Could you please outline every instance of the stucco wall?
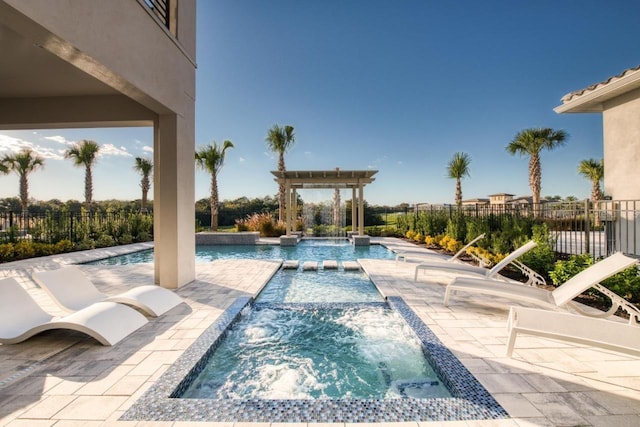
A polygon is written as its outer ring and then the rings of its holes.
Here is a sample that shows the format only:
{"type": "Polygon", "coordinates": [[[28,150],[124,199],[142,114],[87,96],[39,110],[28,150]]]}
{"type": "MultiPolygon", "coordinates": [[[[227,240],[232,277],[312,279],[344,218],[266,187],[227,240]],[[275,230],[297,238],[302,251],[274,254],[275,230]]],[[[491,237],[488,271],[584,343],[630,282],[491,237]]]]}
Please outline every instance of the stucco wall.
{"type": "Polygon", "coordinates": [[[167,31],[153,19],[142,1],[128,0],[88,1],[48,0],[4,0],[10,5],[46,29],[60,40],[42,41],[43,46],[73,63],[77,56],[76,64],[90,74],[144,105],[159,114],[182,113],[195,98],[195,0],[180,0],[178,18],[178,40],[169,36],[167,31]],[[92,67],[91,60],[100,65],[92,67]],[[186,41],[184,46],[180,40],[186,41]]]}
{"type": "Polygon", "coordinates": [[[640,199],[640,88],[604,104],[603,120],[605,176],[604,180],[605,194],[610,196],[615,200],[621,200],[640,199]]]}

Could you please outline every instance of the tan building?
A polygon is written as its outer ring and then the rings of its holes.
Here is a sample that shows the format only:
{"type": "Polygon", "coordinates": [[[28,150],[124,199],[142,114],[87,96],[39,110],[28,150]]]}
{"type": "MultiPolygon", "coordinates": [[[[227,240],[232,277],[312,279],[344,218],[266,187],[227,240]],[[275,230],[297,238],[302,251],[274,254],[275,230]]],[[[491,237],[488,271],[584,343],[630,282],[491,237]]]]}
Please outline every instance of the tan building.
{"type": "Polygon", "coordinates": [[[490,205],[503,205],[508,203],[512,200],[514,196],[513,194],[503,193],[499,193],[497,194],[489,195],[489,201],[490,205]]]}
{"type": "Polygon", "coordinates": [[[195,28],[196,7],[195,0],[121,0],[69,2],[65,0],[0,0],[0,51],[3,55],[0,70],[0,129],[29,129],[95,127],[146,126],[154,128],[154,177],[155,281],[164,287],[175,288],[195,279],[194,187],[195,89],[196,51],[195,28]]]}
{"type": "Polygon", "coordinates": [[[625,70],[618,75],[580,90],[569,93],[562,98],[562,104],[554,109],[557,113],[601,113],[603,121],[604,185],[604,192],[612,197],[613,201],[600,204],[600,208],[607,211],[600,214],[605,223],[608,252],[619,251],[637,254],[640,247],[640,217],[636,205],[636,200],[640,200],[640,108],[640,66],[625,70]]]}
{"type": "Polygon", "coordinates": [[[562,98],[562,104],[554,109],[557,113],[602,113],[603,123],[604,165],[605,169],[604,192],[616,200],[640,200],[640,166],[640,108],[640,66],[623,71],[618,75],[580,90],[569,93],[562,98]]]}

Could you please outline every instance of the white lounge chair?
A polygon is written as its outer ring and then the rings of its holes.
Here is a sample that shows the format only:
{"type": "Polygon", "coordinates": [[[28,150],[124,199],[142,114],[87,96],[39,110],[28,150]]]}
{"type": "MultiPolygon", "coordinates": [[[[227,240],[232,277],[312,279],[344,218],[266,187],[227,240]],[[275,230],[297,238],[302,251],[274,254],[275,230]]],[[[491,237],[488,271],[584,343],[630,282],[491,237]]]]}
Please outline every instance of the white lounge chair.
{"type": "Polygon", "coordinates": [[[554,339],[562,340],[599,347],[640,357],[640,327],[636,325],[567,313],[520,307],[511,307],[508,322],[509,335],[506,353],[508,357],[512,356],[516,338],[518,334],[534,335],[554,339]]]}
{"type": "Polygon", "coordinates": [[[179,296],[171,291],[156,285],[150,285],[138,286],[118,295],[110,296],[100,292],[80,269],[74,265],[58,269],[33,273],[32,277],[51,297],[60,307],[68,311],[76,311],[96,302],[103,301],[109,301],[133,306],[152,316],[159,316],[183,302],[179,296]]]}
{"type": "Polygon", "coordinates": [[[13,278],[0,279],[0,343],[7,344],[19,343],[43,331],[57,329],[67,329],[81,332],[94,338],[104,345],[113,345],[147,323],[147,319],[135,310],[129,307],[111,302],[98,302],[64,317],[56,318],[45,312],[19,283],[13,278]]]}
{"type": "Polygon", "coordinates": [[[426,261],[416,265],[414,276],[414,281],[417,281],[418,277],[418,272],[421,270],[437,270],[464,273],[475,274],[488,278],[501,277],[497,275],[502,269],[522,255],[536,246],[536,241],[529,241],[529,242],[512,252],[502,260],[490,269],[473,265],[460,263],[450,263],[446,261],[426,261]]]}
{"type": "Polygon", "coordinates": [[[603,280],[636,264],[637,260],[620,253],[616,253],[594,264],[576,275],[552,291],[523,284],[511,283],[485,278],[457,277],[445,288],[444,305],[448,305],[451,298],[455,293],[460,291],[473,293],[493,295],[512,299],[523,302],[528,302],[551,308],[568,307],[586,316],[595,317],[606,317],[612,315],[620,308],[627,312],[630,316],[630,322],[635,323],[640,316],[640,311],[634,306],[599,283],[603,280]],[[612,304],[610,309],[606,312],[585,311],[576,304],[571,304],[574,298],[590,288],[594,288],[611,299],[612,304]]]}
{"type": "Polygon", "coordinates": [[[448,258],[444,258],[443,256],[438,253],[433,252],[433,253],[422,251],[403,251],[397,252],[396,257],[396,263],[400,260],[406,261],[408,259],[412,259],[420,261],[427,260],[434,260],[452,262],[456,261],[460,256],[466,253],[467,249],[477,242],[479,240],[485,237],[485,233],[483,233],[478,236],[468,243],[452,256],[448,258]]]}

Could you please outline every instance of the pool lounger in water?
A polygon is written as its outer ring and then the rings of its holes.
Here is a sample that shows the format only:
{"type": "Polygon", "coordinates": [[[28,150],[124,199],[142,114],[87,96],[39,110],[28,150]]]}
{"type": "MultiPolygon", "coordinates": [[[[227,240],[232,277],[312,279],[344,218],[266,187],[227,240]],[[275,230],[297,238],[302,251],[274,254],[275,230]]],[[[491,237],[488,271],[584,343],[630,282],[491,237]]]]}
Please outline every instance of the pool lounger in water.
{"type": "Polygon", "coordinates": [[[323,268],[326,269],[336,269],[338,268],[338,264],[337,260],[324,260],[323,263],[323,268]]]}
{"type": "Polygon", "coordinates": [[[282,268],[285,269],[292,269],[297,270],[299,266],[299,261],[297,260],[285,260],[283,263],[282,268]]]}
{"type": "Polygon", "coordinates": [[[314,271],[318,269],[318,262],[316,261],[305,261],[303,264],[303,270],[306,271],[314,271]]]}
{"type": "Polygon", "coordinates": [[[342,264],[343,268],[345,271],[350,270],[359,270],[360,268],[360,266],[358,262],[354,261],[343,261],[342,264]]]}

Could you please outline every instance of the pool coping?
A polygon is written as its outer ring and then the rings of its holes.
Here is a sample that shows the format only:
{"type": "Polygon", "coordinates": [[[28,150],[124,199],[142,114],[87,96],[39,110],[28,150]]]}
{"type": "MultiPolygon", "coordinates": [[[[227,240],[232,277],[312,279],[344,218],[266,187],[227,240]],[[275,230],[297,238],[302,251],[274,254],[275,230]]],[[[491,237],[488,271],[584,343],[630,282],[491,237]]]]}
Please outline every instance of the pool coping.
{"type": "Polygon", "coordinates": [[[244,310],[249,310],[253,301],[251,297],[238,297],[227,309],[125,413],[119,420],[239,422],[384,422],[475,420],[508,418],[508,414],[479,382],[400,297],[392,296],[386,298],[389,307],[397,311],[414,331],[422,344],[430,363],[455,397],[422,399],[295,399],[283,400],[251,399],[183,399],[171,397],[180,392],[179,387],[199,372],[199,365],[205,362],[207,353],[215,350],[216,343],[223,337],[227,328],[237,320],[244,310]]]}

